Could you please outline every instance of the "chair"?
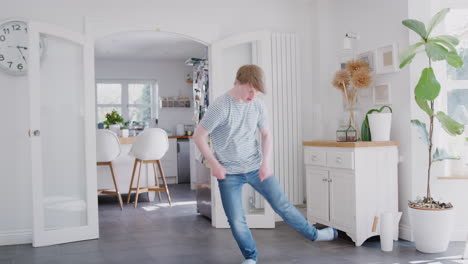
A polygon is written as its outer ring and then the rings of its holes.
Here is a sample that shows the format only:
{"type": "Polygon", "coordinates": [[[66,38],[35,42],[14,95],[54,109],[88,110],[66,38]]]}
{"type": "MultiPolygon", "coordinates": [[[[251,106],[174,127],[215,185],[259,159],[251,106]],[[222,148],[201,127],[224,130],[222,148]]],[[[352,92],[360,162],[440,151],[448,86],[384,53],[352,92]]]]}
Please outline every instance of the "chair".
{"type": "Polygon", "coordinates": [[[169,147],[169,142],[167,134],[165,131],[159,128],[152,128],[150,129],[146,129],[136,137],[129,154],[135,157],[135,161],[132,174],[127,200],[127,205],[130,201],[130,197],[131,191],[135,191],[136,193],[134,205],[135,209],[137,206],[139,194],[151,191],[156,191],[161,202],[161,196],[160,192],[165,192],[167,196],[170,205],[172,205],[170,196],[166,181],[160,160],[166,153],[169,147]],[[152,164],[154,173],[156,186],[140,187],[141,168],[143,164],[152,164]],[[133,183],[136,171],[138,165],[139,165],[138,178],[136,182],[137,186],[133,188],[133,183]],[[158,166],[160,176],[163,182],[163,187],[160,187],[158,178],[158,174],[156,170],[156,163],[158,166]]]}
{"type": "Polygon", "coordinates": [[[96,142],[97,150],[96,157],[98,166],[109,166],[114,184],[115,190],[103,189],[98,189],[98,194],[113,194],[117,195],[119,203],[121,209],[123,209],[123,202],[119,191],[112,164],[113,160],[118,157],[121,151],[119,139],[115,133],[109,130],[99,129],[101,130],[97,130],[96,137],[96,142]]]}

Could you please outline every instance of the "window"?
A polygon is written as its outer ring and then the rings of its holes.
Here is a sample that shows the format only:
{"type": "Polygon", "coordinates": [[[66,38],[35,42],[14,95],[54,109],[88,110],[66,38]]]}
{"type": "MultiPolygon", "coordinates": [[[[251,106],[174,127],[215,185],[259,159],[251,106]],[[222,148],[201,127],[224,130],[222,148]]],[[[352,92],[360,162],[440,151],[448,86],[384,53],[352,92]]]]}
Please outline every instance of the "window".
{"type": "Polygon", "coordinates": [[[446,90],[445,100],[447,113],[457,121],[465,125],[465,132],[463,136],[453,137],[447,137],[447,142],[449,153],[459,156],[461,160],[447,161],[446,173],[451,176],[468,176],[468,143],[465,139],[468,135],[468,8],[454,8],[452,7],[445,20],[445,31],[449,34],[457,35],[461,43],[457,46],[457,50],[464,63],[463,67],[456,69],[447,64],[446,67],[447,71],[446,90]]]}
{"type": "Polygon", "coordinates": [[[125,121],[149,122],[150,127],[154,125],[153,119],[157,118],[157,109],[156,105],[158,96],[157,81],[125,80],[98,80],[96,83],[96,119],[98,123],[105,121],[105,114],[110,112],[114,109],[122,115],[125,121]]]}

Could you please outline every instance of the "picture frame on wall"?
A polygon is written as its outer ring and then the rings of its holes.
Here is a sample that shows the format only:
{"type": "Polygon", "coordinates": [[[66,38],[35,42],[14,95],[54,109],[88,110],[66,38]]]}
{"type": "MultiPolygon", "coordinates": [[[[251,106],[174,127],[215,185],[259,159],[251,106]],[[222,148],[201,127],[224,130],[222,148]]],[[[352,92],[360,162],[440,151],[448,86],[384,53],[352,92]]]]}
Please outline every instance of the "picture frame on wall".
{"type": "Polygon", "coordinates": [[[374,105],[387,105],[391,104],[391,87],[389,83],[375,83],[373,87],[373,101],[374,105]]]}
{"type": "Polygon", "coordinates": [[[384,46],[378,47],[376,50],[376,61],[375,59],[376,67],[376,74],[381,74],[397,72],[398,70],[399,65],[398,52],[397,44],[396,43],[392,43],[384,46]]]}
{"type": "Polygon", "coordinates": [[[340,70],[344,70],[346,67],[346,63],[349,61],[354,59],[355,58],[351,55],[343,55],[338,57],[339,64],[338,69],[340,70]]]}
{"type": "Polygon", "coordinates": [[[367,63],[368,63],[369,67],[371,71],[371,72],[375,72],[375,60],[374,51],[372,50],[373,51],[368,51],[359,53],[357,54],[356,59],[363,61],[367,63]]]}

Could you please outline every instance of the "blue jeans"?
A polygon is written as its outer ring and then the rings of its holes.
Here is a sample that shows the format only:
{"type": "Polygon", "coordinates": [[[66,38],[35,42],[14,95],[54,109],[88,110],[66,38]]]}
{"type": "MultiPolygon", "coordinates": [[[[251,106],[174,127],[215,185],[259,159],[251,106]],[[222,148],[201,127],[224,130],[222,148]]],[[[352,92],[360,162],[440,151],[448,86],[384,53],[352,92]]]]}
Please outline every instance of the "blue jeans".
{"type": "Polygon", "coordinates": [[[259,171],[255,170],[247,173],[239,174],[227,174],[225,179],[218,181],[223,206],[234,237],[245,259],[251,259],[256,260],[258,255],[254,240],[246,222],[246,218],[242,204],[242,188],[245,183],[249,184],[268,201],[275,212],[281,216],[286,223],[307,238],[313,241],[317,239],[317,230],[314,226],[310,225],[300,212],[294,207],[286,197],[280,188],[279,183],[273,175],[261,182],[259,178],[259,171]]]}

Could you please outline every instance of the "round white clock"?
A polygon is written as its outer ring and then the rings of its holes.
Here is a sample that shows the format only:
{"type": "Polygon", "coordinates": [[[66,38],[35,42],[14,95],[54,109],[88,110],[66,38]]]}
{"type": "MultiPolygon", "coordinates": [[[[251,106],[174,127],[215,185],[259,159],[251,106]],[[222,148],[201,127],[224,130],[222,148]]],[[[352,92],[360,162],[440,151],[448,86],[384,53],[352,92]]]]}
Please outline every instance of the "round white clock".
{"type": "MultiPolygon", "coordinates": [[[[8,73],[17,75],[26,74],[28,67],[28,33],[27,22],[19,20],[9,20],[0,22],[0,68],[8,73]]],[[[42,37],[39,44],[40,46],[40,53],[42,58],[44,44],[42,37]]]]}

